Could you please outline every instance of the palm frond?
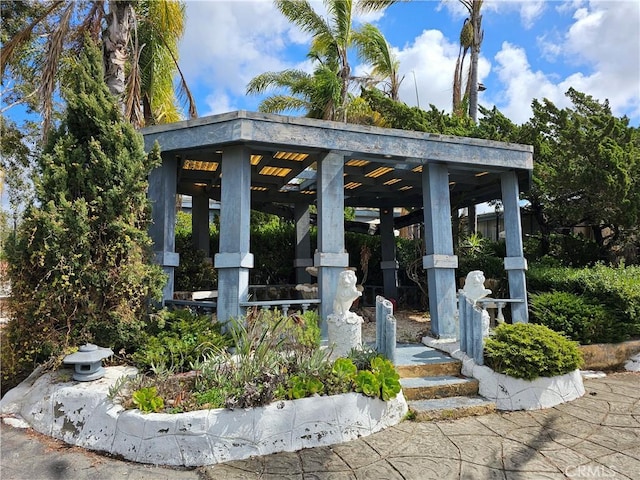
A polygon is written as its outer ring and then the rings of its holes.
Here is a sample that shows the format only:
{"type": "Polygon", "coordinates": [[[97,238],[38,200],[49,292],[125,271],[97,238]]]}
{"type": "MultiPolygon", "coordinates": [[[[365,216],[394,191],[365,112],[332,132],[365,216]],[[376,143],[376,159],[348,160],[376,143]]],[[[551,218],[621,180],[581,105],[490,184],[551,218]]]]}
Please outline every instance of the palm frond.
{"type": "Polygon", "coordinates": [[[288,111],[292,112],[302,110],[308,110],[309,106],[308,102],[296,97],[287,95],[275,95],[264,99],[259,105],[258,110],[265,113],[280,113],[288,111]]]}
{"type": "Polygon", "coordinates": [[[53,94],[55,90],[57,72],[60,64],[60,59],[64,50],[64,41],[69,31],[71,15],[74,7],[74,3],[70,3],[63,12],[58,27],[52,34],[49,40],[42,75],[42,80],[40,88],[40,100],[42,104],[43,128],[43,137],[45,139],[51,126],[51,122],[53,107],[53,94]]]}
{"type": "Polygon", "coordinates": [[[330,26],[313,8],[307,0],[275,0],[276,8],[290,21],[299,27],[302,31],[310,34],[314,36],[321,35],[331,35],[332,30],[330,26]]]}
{"type": "Polygon", "coordinates": [[[132,37],[132,60],[126,83],[125,92],[125,117],[133,124],[135,128],[141,128],[145,124],[141,103],[140,59],[141,52],[144,46],[140,47],[138,41],[136,22],[134,14],[134,33],[132,37]]]}
{"type": "Polygon", "coordinates": [[[333,34],[337,44],[346,48],[349,44],[351,40],[352,19],[353,7],[352,0],[327,0],[325,4],[335,26],[333,34]]]}
{"type": "Polygon", "coordinates": [[[399,2],[405,2],[410,0],[357,0],[356,7],[359,11],[364,12],[378,11],[399,2]]]}
{"type": "Polygon", "coordinates": [[[310,75],[302,70],[291,69],[278,72],[266,72],[255,77],[248,83],[246,93],[249,94],[258,94],[263,93],[270,89],[277,88],[288,88],[292,89],[300,88],[302,83],[309,79],[310,75]]]}
{"type": "Polygon", "coordinates": [[[15,35],[10,41],[3,45],[0,54],[0,73],[3,78],[4,76],[5,68],[11,59],[14,51],[30,39],[33,29],[45,18],[64,3],[63,1],[54,1],[50,7],[23,29],[15,35]]]}

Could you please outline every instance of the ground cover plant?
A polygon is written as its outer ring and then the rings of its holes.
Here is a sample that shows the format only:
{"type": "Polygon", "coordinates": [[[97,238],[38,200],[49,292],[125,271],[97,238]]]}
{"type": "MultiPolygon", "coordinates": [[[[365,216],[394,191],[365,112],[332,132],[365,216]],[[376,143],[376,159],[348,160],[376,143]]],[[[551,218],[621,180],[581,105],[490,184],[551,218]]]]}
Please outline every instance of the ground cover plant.
{"type": "Polygon", "coordinates": [[[144,412],[164,412],[171,413],[214,408],[245,408],[265,405],[274,401],[296,399],[316,395],[332,395],[350,392],[359,392],[365,395],[386,400],[394,398],[400,391],[399,376],[391,362],[369,349],[353,351],[348,357],[329,360],[330,350],[320,348],[320,333],[317,314],[311,311],[286,317],[277,311],[254,311],[245,318],[230,321],[226,335],[220,335],[218,330],[197,322],[198,327],[191,326],[193,338],[203,338],[199,330],[213,333],[219,344],[209,341],[201,347],[185,347],[190,353],[199,352],[195,360],[180,363],[175,360],[187,357],[176,354],[176,350],[166,349],[160,352],[156,338],[173,338],[180,325],[187,321],[188,313],[170,314],[181,318],[170,321],[175,325],[148,338],[148,342],[133,357],[145,360],[149,370],[114,387],[109,396],[128,408],[137,408],[144,412]],[[162,354],[166,357],[162,365],[171,365],[173,370],[152,365],[149,359],[158,359],[162,354]]]}
{"type": "Polygon", "coordinates": [[[580,367],[583,359],[576,343],[545,326],[529,323],[505,324],[497,326],[492,335],[485,340],[484,353],[485,364],[494,371],[525,380],[533,380],[539,377],[551,377],[565,374],[571,372],[580,367]]]}

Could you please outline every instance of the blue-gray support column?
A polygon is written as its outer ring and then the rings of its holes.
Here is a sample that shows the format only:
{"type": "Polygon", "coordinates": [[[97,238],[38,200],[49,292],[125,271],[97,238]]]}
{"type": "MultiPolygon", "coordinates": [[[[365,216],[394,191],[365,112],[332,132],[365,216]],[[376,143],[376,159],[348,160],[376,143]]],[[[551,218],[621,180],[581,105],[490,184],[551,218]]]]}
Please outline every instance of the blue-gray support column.
{"type": "Polygon", "coordinates": [[[323,339],[328,338],[327,325],[327,319],[333,310],[333,302],[339,275],[348,265],[348,255],[345,249],[344,232],[344,154],[332,151],[323,158],[318,161],[317,175],[318,241],[318,249],[314,256],[314,265],[318,267],[318,284],[321,303],[320,308],[321,334],[323,339]]]}
{"type": "Polygon", "coordinates": [[[313,260],[311,256],[310,223],[309,205],[305,204],[297,203],[294,206],[294,211],[296,231],[296,241],[294,265],[296,274],[296,282],[299,284],[312,283],[311,275],[306,271],[306,267],[313,266],[313,260]]]}
{"type": "Polygon", "coordinates": [[[215,261],[214,265],[218,272],[218,290],[217,313],[218,321],[225,323],[232,318],[238,318],[246,313],[240,308],[240,302],[248,301],[249,269],[253,268],[253,255],[249,252],[250,226],[250,191],[251,183],[250,152],[246,147],[240,146],[226,147],[222,155],[221,204],[219,251],[215,256],[215,261]]]}
{"type": "Polygon", "coordinates": [[[207,259],[210,255],[209,215],[209,199],[204,189],[202,193],[192,196],[192,241],[195,248],[204,252],[207,259]]]}
{"type": "Polygon", "coordinates": [[[455,270],[458,265],[458,259],[453,253],[453,245],[448,168],[444,165],[430,163],[423,167],[422,181],[423,191],[426,255],[423,259],[423,266],[427,271],[430,316],[432,333],[439,338],[455,338],[456,293],[455,270]]]}
{"type": "Polygon", "coordinates": [[[508,278],[510,298],[515,299],[523,299],[524,303],[511,303],[512,323],[528,322],[528,307],[527,302],[526,279],[527,262],[523,253],[522,229],[519,202],[519,190],[517,177],[514,170],[501,174],[502,203],[504,207],[504,222],[506,249],[506,256],[504,263],[508,278]]]}
{"type": "Polygon", "coordinates": [[[393,207],[380,209],[381,258],[381,262],[380,266],[383,273],[383,282],[384,296],[389,299],[392,298],[397,300],[397,288],[398,284],[397,277],[398,263],[396,259],[396,245],[395,241],[393,207]]]}
{"type": "Polygon", "coordinates": [[[175,231],[176,209],[177,174],[178,163],[176,157],[172,155],[162,155],[162,164],[150,172],[148,196],[152,206],[152,223],[149,228],[149,234],[154,243],[155,262],[160,265],[167,276],[167,282],[163,290],[163,301],[172,299],[174,288],[174,268],[179,265],[179,256],[175,251],[175,231]]]}

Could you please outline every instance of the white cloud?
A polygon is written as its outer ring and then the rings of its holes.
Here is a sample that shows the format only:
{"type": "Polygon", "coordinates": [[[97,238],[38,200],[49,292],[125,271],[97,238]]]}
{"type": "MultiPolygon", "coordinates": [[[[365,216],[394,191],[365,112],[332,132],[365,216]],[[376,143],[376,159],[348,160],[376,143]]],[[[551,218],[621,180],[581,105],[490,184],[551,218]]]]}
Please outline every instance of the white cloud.
{"type": "Polygon", "coordinates": [[[541,17],[546,7],[545,2],[543,1],[532,1],[530,2],[523,2],[520,9],[521,22],[526,29],[532,28],[536,20],[541,17]]]}
{"type": "MultiPolygon", "coordinates": [[[[523,1],[505,0],[485,0],[482,5],[481,12],[484,16],[488,11],[499,15],[512,11],[516,11],[520,14],[521,23],[525,29],[530,29],[534,25],[535,21],[541,17],[545,10],[548,3],[544,0],[527,0],[523,1]]],[[[440,10],[446,8],[454,19],[463,19],[469,16],[468,10],[460,1],[442,0],[436,9],[440,10]]]]}
{"type": "MultiPolygon", "coordinates": [[[[400,75],[405,77],[400,89],[400,98],[409,105],[415,106],[418,102],[422,108],[428,108],[429,104],[433,104],[440,110],[451,112],[453,76],[459,48],[457,44],[447,40],[439,30],[425,30],[414,42],[398,52],[398,58],[400,62],[400,75]],[[416,99],[416,85],[418,94],[416,99]]],[[[478,75],[478,81],[482,82],[490,70],[490,63],[481,56],[479,60],[478,75]]],[[[469,65],[469,54],[464,64],[469,65]]]]}
{"type": "Polygon", "coordinates": [[[615,116],[627,115],[636,121],[640,115],[640,43],[637,38],[640,27],[640,3],[628,1],[609,2],[605,1],[592,1],[587,3],[569,2],[563,5],[563,12],[567,13],[573,8],[573,23],[563,36],[553,31],[540,35],[538,41],[543,54],[548,60],[561,61],[574,71],[563,76],[532,69],[524,48],[505,42],[495,57],[497,64],[495,70],[504,89],[494,96],[496,105],[510,118],[518,123],[525,121],[531,116],[530,102],[535,98],[541,100],[546,97],[560,107],[569,106],[565,93],[570,87],[590,95],[602,102],[607,98],[615,116]]]}
{"type": "Polygon", "coordinates": [[[215,91],[209,94],[205,98],[205,102],[207,109],[203,113],[204,116],[213,115],[238,110],[238,106],[233,103],[228,95],[222,91],[215,91]]]}
{"type": "Polygon", "coordinates": [[[492,95],[494,102],[507,117],[518,124],[526,122],[531,116],[531,103],[534,98],[541,100],[547,98],[559,106],[567,106],[563,87],[556,85],[542,71],[533,71],[523,48],[504,42],[501,50],[494,56],[497,63],[494,69],[498,76],[500,83],[504,85],[504,89],[492,95]]]}
{"type": "Polygon", "coordinates": [[[282,60],[286,42],[294,43],[298,38],[292,27],[276,9],[271,1],[258,0],[248,1],[211,1],[186,1],[187,27],[180,45],[180,64],[188,83],[201,85],[203,90],[209,88],[220,94],[243,95],[250,79],[259,74],[268,71],[279,71],[291,66],[282,60]]]}
{"type": "MultiPolygon", "coordinates": [[[[205,92],[205,105],[198,105],[201,115],[221,113],[241,107],[232,101],[240,96],[244,96],[248,82],[257,75],[270,71],[279,71],[291,68],[299,68],[310,72],[312,67],[305,58],[306,47],[310,42],[310,36],[288,21],[276,8],[271,0],[209,0],[195,1],[186,1],[187,28],[180,44],[180,64],[189,85],[205,92]],[[287,49],[297,45],[302,48],[294,61],[287,61],[287,49]]],[[[355,24],[374,21],[384,16],[384,11],[363,14],[359,12],[354,19],[355,24]]],[[[326,17],[327,13],[322,1],[312,0],[311,4],[320,15],[326,17]]],[[[255,96],[256,105],[260,97],[255,96]]]]}
{"type": "Polygon", "coordinates": [[[593,84],[594,88],[603,93],[608,92],[620,97],[634,95],[637,105],[640,88],[640,43],[638,33],[640,29],[640,3],[627,1],[610,2],[596,1],[590,2],[589,7],[577,9],[574,15],[575,22],[570,28],[566,36],[565,50],[568,58],[573,58],[575,62],[589,65],[601,74],[602,84],[593,84]]]}

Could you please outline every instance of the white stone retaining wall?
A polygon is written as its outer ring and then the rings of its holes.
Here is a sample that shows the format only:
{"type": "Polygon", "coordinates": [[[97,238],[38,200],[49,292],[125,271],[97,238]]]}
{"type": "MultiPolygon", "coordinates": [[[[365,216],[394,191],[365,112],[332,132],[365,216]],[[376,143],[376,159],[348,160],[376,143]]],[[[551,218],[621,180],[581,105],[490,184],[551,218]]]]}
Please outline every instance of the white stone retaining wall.
{"type": "Polygon", "coordinates": [[[199,466],[279,452],[340,443],[368,435],[400,422],[407,412],[407,404],[401,392],[394,400],[386,402],[354,393],[331,396],[321,396],[289,401],[281,401],[262,407],[230,411],[226,409],[203,410],[178,414],[143,414],[137,410],[125,410],[107,399],[109,387],[121,376],[135,373],[134,369],[123,367],[109,367],[105,378],[91,382],[74,382],[54,383],[55,375],[47,374],[35,379],[29,379],[7,393],[0,403],[0,414],[21,417],[35,430],[74,445],[118,455],[135,462],[180,466],[199,466]]]}
{"type": "Polygon", "coordinates": [[[530,410],[550,408],[556,405],[574,400],[584,395],[585,391],[580,369],[560,376],[550,377],[542,377],[529,381],[508,376],[494,371],[486,366],[478,365],[471,358],[467,357],[463,360],[462,375],[471,376],[479,380],[479,394],[489,400],[495,402],[497,410],[530,410]]]}
{"type": "Polygon", "coordinates": [[[531,410],[549,408],[559,404],[574,400],[584,395],[585,391],[580,369],[560,376],[552,377],[543,377],[530,381],[511,377],[494,371],[488,367],[476,364],[473,359],[462,352],[458,342],[443,341],[423,336],[423,343],[428,346],[448,352],[451,356],[462,361],[462,368],[461,373],[466,376],[476,378],[479,382],[479,394],[489,400],[495,402],[497,410],[531,410]]]}

